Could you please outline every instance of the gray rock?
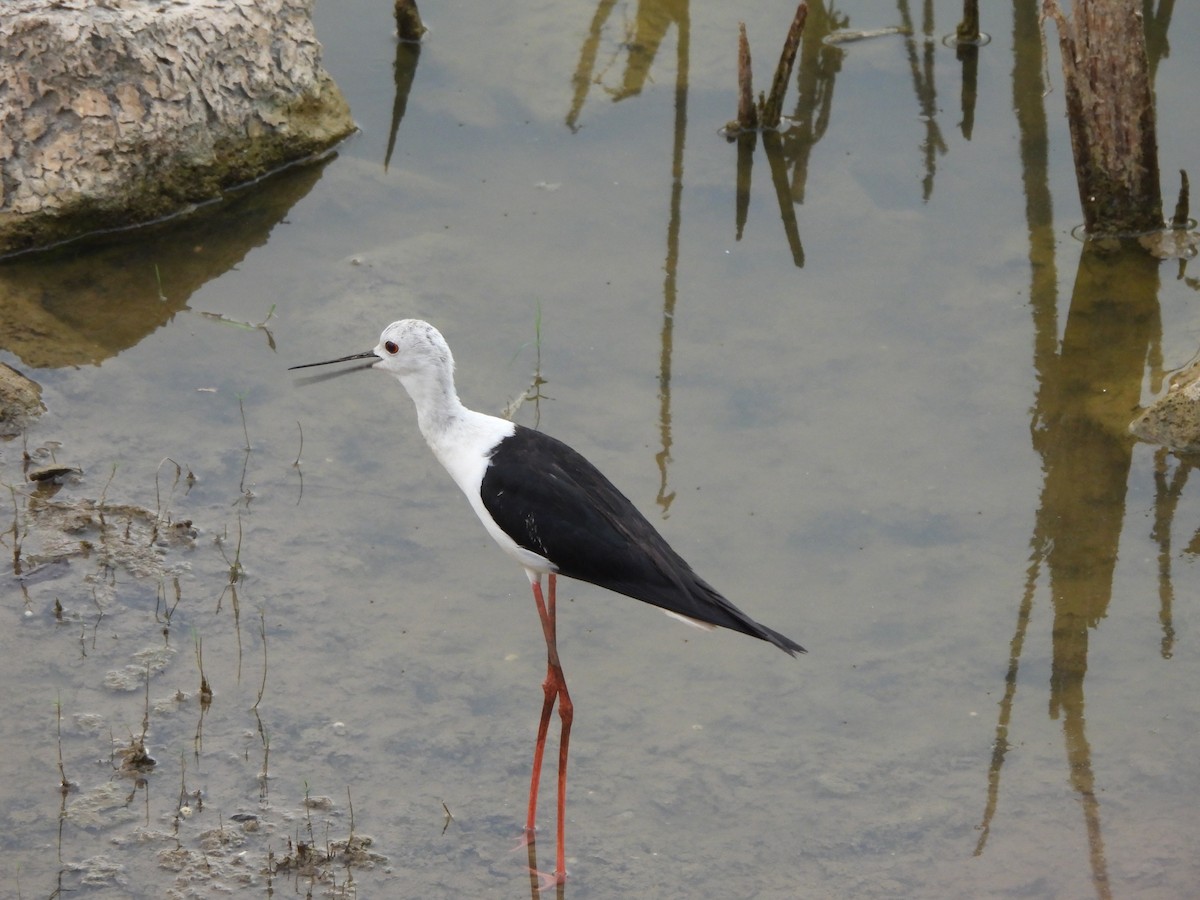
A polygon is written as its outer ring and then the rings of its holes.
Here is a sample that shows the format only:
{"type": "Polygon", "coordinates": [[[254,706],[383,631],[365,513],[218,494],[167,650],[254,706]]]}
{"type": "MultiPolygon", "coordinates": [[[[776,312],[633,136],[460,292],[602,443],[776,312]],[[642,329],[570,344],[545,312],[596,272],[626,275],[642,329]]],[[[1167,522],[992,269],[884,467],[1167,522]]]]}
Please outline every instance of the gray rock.
{"type": "Polygon", "coordinates": [[[1135,436],[1147,442],[1160,444],[1174,451],[1189,452],[1200,450],[1200,363],[1193,363],[1172,377],[1168,391],[1149,406],[1131,423],[1130,430],[1135,436]]]}
{"type": "Polygon", "coordinates": [[[0,362],[0,437],[12,437],[22,432],[29,422],[41,415],[46,410],[41,400],[41,387],[17,370],[0,362]]]}
{"type": "Polygon", "coordinates": [[[166,4],[128,0],[5,0],[0,16],[0,255],[54,243],[90,231],[136,225],[178,212],[282,166],[321,153],[355,129],[346,101],[324,68],[311,17],[312,0],[176,0],[166,4]]]}

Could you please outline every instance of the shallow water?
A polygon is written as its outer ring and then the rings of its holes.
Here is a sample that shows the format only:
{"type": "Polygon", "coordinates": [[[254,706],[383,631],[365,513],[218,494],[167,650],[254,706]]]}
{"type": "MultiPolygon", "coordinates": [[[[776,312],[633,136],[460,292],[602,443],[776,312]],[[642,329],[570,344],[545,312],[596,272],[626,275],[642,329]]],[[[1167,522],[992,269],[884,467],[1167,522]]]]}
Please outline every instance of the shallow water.
{"type": "MultiPolygon", "coordinates": [[[[1080,219],[1054,45],[1045,95],[1034,3],[984,25],[973,107],[963,108],[964,67],[943,43],[962,7],[942,2],[911,13],[916,34],[823,47],[821,28],[901,25],[906,10],[849,3],[833,24],[814,3],[778,156],[756,146],[739,240],[738,148],[717,133],[733,115],[737,20],[744,17],[763,88],[794,8],[546,3],[424,11],[433,30],[400,79],[386,9],[346,0],[317,4],[318,35],[362,130],[321,165],[285,173],[191,219],[2,264],[12,321],[0,357],[42,383],[48,412],[25,437],[0,446],[0,480],[11,487],[3,583],[0,894],[126,897],[524,895],[527,854],[513,851],[523,818],[544,648],[523,574],[498,552],[424,446],[402,389],[370,371],[308,384],[285,367],[369,349],[387,321],[411,315],[435,321],[455,349],[465,402],[496,413],[542,376],[542,401],[522,403],[516,417],[573,443],[619,484],[695,567],[749,613],[810,648],[798,661],[740,635],[699,633],[627,599],[566,581],[558,632],[576,709],[567,828],[570,897],[1189,896],[1200,874],[1196,851],[1197,518],[1185,463],[1128,437],[1124,425],[1200,344],[1194,271],[1086,249],[1069,235],[1080,219]],[[85,470],[50,496],[24,483],[22,451],[85,470]],[[142,732],[153,768],[123,772],[120,755],[142,732]],[[332,843],[371,838],[349,855],[332,843]]],[[[1194,139],[1197,12],[1179,5],[1156,74],[1166,205],[1194,139]]],[[[553,865],[552,781],[545,781],[538,861],[553,865]]]]}

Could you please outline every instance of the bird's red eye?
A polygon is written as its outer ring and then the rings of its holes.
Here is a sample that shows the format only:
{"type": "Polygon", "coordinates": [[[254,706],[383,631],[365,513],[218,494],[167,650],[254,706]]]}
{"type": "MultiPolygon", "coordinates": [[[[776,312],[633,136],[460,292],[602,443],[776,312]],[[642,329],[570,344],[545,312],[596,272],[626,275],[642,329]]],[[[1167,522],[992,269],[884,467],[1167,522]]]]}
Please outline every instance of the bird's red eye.
{"type": "Polygon", "coordinates": [[[386,351],[390,354],[394,355],[398,353],[399,347],[395,342],[391,341],[387,341],[384,345],[386,351]]]}

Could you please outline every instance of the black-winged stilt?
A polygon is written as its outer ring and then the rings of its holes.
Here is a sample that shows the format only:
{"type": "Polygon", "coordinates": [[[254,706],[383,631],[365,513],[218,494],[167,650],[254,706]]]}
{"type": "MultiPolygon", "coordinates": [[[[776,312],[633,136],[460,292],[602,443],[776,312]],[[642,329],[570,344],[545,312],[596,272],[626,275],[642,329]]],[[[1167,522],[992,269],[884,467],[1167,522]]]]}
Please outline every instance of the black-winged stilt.
{"type": "Polygon", "coordinates": [[[556,574],[579,579],[658,606],[669,614],[706,628],[721,626],[767,641],[793,656],[805,649],[785,636],[754,621],[701,579],[625,496],[605,476],[571,447],[541,432],[466,408],[456,394],[453,356],[440,331],[422,320],[404,319],[387,326],[374,350],[323,362],[295,366],[292,370],[374,357],[373,367],[396,376],[414,401],[420,430],[436,457],[460,487],[491,537],[526,570],[547,645],[548,669],[543,688],[545,697],[536,739],[526,824],[527,841],[533,839],[541,765],[550,718],[557,699],[561,725],[558,773],[556,882],[561,884],[566,877],[564,834],[567,757],[573,709],[556,647],[556,574]],[[542,575],[548,575],[548,601],[542,591],[542,575]]]}

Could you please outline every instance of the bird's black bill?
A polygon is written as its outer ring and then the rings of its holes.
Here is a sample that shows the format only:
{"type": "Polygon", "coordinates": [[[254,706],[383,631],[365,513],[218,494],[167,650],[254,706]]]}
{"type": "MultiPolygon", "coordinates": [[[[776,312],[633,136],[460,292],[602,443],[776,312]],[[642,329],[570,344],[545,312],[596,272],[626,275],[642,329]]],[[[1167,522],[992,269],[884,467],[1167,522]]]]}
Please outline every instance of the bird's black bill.
{"type": "MultiPolygon", "coordinates": [[[[350,361],[369,358],[378,360],[378,358],[372,350],[367,352],[355,354],[327,361],[304,364],[289,367],[289,371],[297,369],[335,364],[350,361]]],[[[355,367],[358,368],[367,368],[365,367],[355,367]]]]}

